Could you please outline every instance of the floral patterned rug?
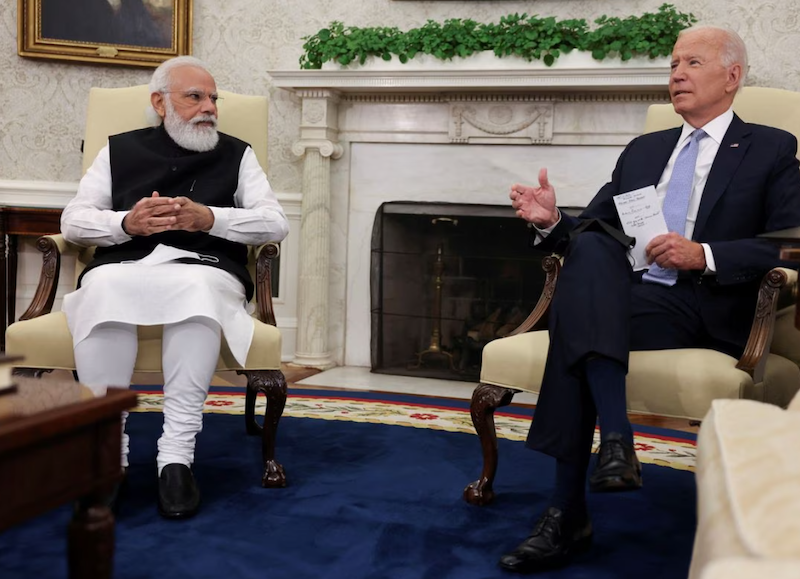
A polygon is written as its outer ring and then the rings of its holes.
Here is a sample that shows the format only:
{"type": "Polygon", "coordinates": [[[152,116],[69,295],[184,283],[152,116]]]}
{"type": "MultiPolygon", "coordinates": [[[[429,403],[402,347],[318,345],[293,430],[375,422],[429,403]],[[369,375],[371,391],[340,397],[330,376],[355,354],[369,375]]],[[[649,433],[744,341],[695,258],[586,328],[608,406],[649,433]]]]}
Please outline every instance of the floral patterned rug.
{"type": "MultiPolygon", "coordinates": [[[[419,396],[380,394],[346,391],[335,391],[302,390],[289,393],[283,416],[313,419],[373,423],[475,434],[468,405],[465,401],[419,396]]],[[[635,425],[635,449],[641,462],[694,472],[696,450],[694,437],[689,434],[672,430],[653,428],[637,429],[635,425]]],[[[531,410],[511,405],[494,414],[498,437],[522,442],[526,439],[531,419],[531,410]]],[[[206,401],[205,413],[244,414],[245,397],[243,388],[213,388],[206,401]]],[[[139,404],[135,412],[161,412],[163,393],[150,387],[139,387],[139,404]]],[[[265,401],[260,395],[257,404],[257,414],[263,414],[265,401]]],[[[599,432],[595,432],[595,445],[599,445],[599,432]]]]}

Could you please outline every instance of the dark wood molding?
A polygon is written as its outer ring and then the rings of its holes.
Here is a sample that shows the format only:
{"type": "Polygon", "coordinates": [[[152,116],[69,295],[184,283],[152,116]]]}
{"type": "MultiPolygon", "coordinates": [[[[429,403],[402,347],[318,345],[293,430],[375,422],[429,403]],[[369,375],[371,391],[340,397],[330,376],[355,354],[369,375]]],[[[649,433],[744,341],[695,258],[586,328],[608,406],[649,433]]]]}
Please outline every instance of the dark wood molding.
{"type": "Polygon", "coordinates": [[[5,350],[5,329],[16,320],[16,302],[17,256],[18,236],[31,236],[36,237],[59,233],[62,209],[4,206],[0,206],[0,263],[0,291],[2,295],[0,301],[0,349],[5,350]]]}

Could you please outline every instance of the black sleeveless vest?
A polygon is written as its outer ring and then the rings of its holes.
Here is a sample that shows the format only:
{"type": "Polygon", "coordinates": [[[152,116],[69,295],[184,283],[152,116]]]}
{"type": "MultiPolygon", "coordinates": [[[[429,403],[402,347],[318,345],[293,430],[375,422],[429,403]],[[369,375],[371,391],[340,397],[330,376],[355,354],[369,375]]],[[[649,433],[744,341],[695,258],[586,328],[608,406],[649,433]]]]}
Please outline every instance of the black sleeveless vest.
{"type": "MultiPolygon", "coordinates": [[[[109,144],[112,185],[112,206],[115,211],[130,210],[142,197],[150,197],[153,191],[158,191],[159,195],[171,197],[184,196],[208,206],[233,207],[240,164],[248,143],[219,132],[219,144],[210,152],[194,152],[181,148],[168,135],[163,126],[138,130],[109,137],[109,144]]],[[[201,232],[168,231],[148,236],[137,236],[123,244],[97,248],[93,259],[81,275],[100,265],[141,259],[150,253],[159,243],[217,258],[217,263],[188,258],[177,260],[183,263],[203,264],[223,269],[237,277],[243,283],[248,301],[252,298],[254,287],[247,269],[247,246],[201,232]]]]}

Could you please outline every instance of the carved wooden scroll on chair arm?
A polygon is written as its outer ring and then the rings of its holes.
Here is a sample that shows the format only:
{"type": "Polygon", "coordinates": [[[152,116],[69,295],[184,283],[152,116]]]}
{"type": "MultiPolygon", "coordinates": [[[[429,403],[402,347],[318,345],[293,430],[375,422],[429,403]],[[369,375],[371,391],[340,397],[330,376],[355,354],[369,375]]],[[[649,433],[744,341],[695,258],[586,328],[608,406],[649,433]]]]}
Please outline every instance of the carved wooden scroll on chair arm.
{"type": "Polygon", "coordinates": [[[743,354],[736,367],[750,374],[756,383],[763,381],[764,368],[774,332],[775,315],[779,296],[788,279],[786,273],[781,268],[776,268],[767,273],[761,283],[759,290],[754,318],[749,337],[743,354]]]}
{"type": "Polygon", "coordinates": [[[527,332],[537,326],[548,310],[554,294],[557,280],[561,265],[559,256],[554,255],[543,258],[542,267],[546,274],[545,283],[542,292],[536,305],[532,311],[524,321],[518,327],[508,334],[508,337],[527,332]]]}
{"type": "Polygon", "coordinates": [[[275,326],[276,322],[271,293],[272,281],[271,273],[272,271],[272,260],[278,256],[280,251],[279,246],[275,243],[270,242],[262,246],[257,254],[256,263],[256,276],[255,285],[258,319],[265,323],[275,326]]]}
{"type": "Polygon", "coordinates": [[[38,239],[36,245],[38,250],[43,253],[43,263],[37,288],[31,303],[25,312],[20,316],[20,320],[26,320],[38,317],[51,312],[54,302],[59,279],[61,259],[59,246],[51,236],[43,236],[38,239]]]}

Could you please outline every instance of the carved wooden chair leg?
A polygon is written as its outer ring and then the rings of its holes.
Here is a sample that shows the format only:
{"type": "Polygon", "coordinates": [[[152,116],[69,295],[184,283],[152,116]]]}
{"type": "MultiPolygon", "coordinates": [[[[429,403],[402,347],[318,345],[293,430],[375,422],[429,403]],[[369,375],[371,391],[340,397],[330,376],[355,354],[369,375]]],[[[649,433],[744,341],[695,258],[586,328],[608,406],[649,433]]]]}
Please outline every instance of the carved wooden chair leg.
{"type": "Polygon", "coordinates": [[[52,369],[46,369],[28,368],[18,367],[13,369],[12,375],[17,376],[28,377],[37,379],[41,378],[44,373],[49,373],[53,371],[52,369]]]}
{"type": "MultiPolygon", "coordinates": [[[[258,391],[264,392],[267,401],[262,432],[262,457],[264,465],[264,472],[262,478],[262,486],[271,488],[286,487],[286,477],[282,465],[275,460],[275,452],[277,428],[284,409],[287,396],[287,385],[283,373],[279,370],[269,370],[253,371],[243,370],[238,372],[247,376],[248,382],[248,396],[252,390],[254,400],[258,391]]],[[[253,415],[252,422],[256,423],[253,415]]]]}
{"type": "MultiPolygon", "coordinates": [[[[245,421],[246,433],[249,435],[260,435],[262,431],[262,427],[258,423],[255,418],[255,407],[257,399],[258,390],[254,387],[251,387],[251,381],[248,373],[248,382],[246,390],[245,407],[245,421]]],[[[246,372],[239,372],[240,374],[244,374],[246,372]]]]}
{"type": "Polygon", "coordinates": [[[483,470],[479,479],[469,484],[465,489],[463,494],[465,501],[471,504],[480,506],[488,504],[494,499],[493,484],[496,473],[498,461],[498,455],[497,438],[494,419],[494,413],[497,408],[510,404],[513,397],[519,390],[487,384],[479,383],[473,394],[470,407],[472,421],[481,443],[483,456],[483,470]]]}

